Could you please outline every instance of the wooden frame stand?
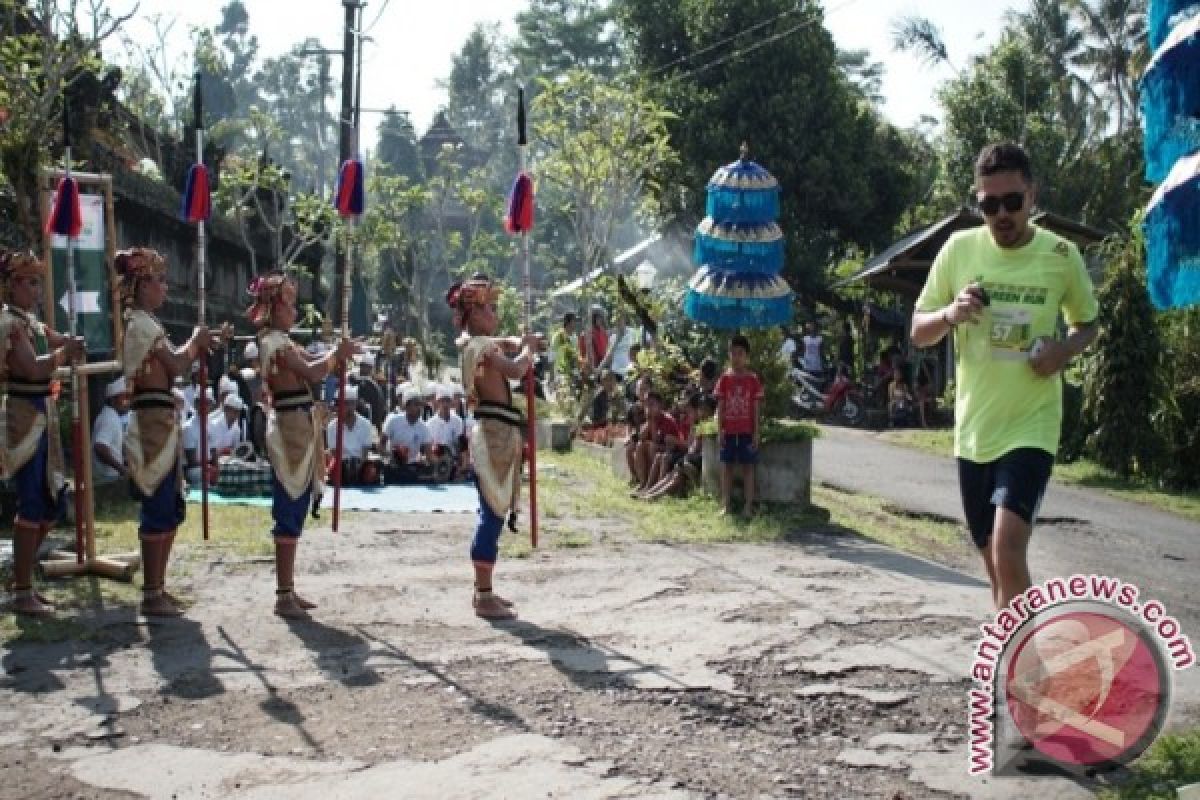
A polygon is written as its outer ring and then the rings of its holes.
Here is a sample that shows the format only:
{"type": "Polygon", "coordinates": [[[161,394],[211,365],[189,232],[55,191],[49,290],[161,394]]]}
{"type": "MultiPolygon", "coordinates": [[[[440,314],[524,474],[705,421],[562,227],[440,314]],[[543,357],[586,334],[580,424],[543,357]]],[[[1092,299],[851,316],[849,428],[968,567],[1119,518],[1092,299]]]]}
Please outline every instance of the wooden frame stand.
{"type": "MultiPolygon", "coordinates": [[[[95,543],[94,494],[92,485],[91,424],[82,424],[81,431],[80,475],[74,475],[75,491],[82,492],[84,516],[84,552],[54,551],[40,565],[47,579],[91,575],[129,582],[141,564],[140,553],[97,556],[95,543]]],[[[105,244],[108,284],[112,305],[114,354],[120,352],[123,331],[120,322],[120,300],[114,266],[116,241],[112,175],[72,172],[72,176],[81,188],[92,187],[104,196],[105,244]]],[[[83,380],[78,381],[79,401],[83,409],[88,409],[87,376],[120,373],[120,361],[111,361],[80,364],[75,370],[83,380]]],[[[41,175],[42,218],[46,219],[49,213],[48,191],[63,174],[61,170],[45,169],[41,175]]],[[[47,320],[53,322],[55,294],[53,270],[49,270],[45,280],[44,313],[47,320]]],[[[52,263],[52,239],[48,233],[42,242],[46,263],[52,263]]],[[[62,368],[54,376],[66,386],[70,380],[70,369],[62,368]]]]}

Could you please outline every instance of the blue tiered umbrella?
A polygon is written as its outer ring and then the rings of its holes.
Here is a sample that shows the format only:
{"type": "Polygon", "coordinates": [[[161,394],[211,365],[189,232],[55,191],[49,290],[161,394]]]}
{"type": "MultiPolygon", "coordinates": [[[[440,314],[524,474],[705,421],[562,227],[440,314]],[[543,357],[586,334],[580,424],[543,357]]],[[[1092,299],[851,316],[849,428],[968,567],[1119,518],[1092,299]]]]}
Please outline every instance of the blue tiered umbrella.
{"type": "Polygon", "coordinates": [[[1152,182],[1162,182],[1179,158],[1200,148],[1200,3],[1196,3],[1195,13],[1182,19],[1170,32],[1154,53],[1144,73],[1141,98],[1145,129],[1146,178],[1152,182]]]}
{"type": "Polygon", "coordinates": [[[761,166],[749,160],[744,145],[740,160],[717,169],[707,185],[707,216],[696,229],[694,259],[698,269],[689,286],[684,303],[684,311],[692,320],[720,329],[763,328],[784,324],[791,320],[792,292],[779,273],[783,265],[784,239],[776,220],[779,212],[779,185],[775,178],[761,166]]]}
{"type": "Polygon", "coordinates": [[[1200,0],[1151,0],[1149,11],[1151,43],[1156,48],[1142,79],[1142,95],[1146,176],[1152,182],[1162,182],[1148,206],[1144,224],[1148,280],[1151,299],[1160,310],[1200,304],[1200,0]]]}
{"type": "Polygon", "coordinates": [[[1188,157],[1181,158],[1150,201],[1145,221],[1147,260],[1147,274],[1151,299],[1158,308],[1184,307],[1200,303],[1200,151],[1188,157]]]}

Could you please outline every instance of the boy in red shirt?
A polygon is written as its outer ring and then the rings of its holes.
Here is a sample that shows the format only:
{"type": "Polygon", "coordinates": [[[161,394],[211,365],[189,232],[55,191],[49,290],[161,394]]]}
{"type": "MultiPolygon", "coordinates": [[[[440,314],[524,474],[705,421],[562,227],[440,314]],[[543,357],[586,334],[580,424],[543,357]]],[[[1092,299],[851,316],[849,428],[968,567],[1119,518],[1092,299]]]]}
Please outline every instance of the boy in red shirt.
{"type": "Polygon", "coordinates": [[[661,393],[653,389],[647,395],[645,404],[646,414],[646,422],[641,432],[635,453],[634,464],[634,476],[638,482],[638,492],[651,488],[650,480],[654,460],[660,451],[668,451],[679,446],[681,442],[679,429],[677,423],[664,409],[665,402],[661,393]]]}
{"type": "Polygon", "coordinates": [[[759,439],[758,408],[764,396],[762,385],[757,375],[747,369],[749,342],[744,335],[734,335],[729,348],[731,366],[718,380],[714,390],[718,403],[718,429],[720,438],[721,482],[723,514],[731,514],[730,498],[734,466],[740,467],[744,494],[743,516],[747,518],[753,515],[755,499],[755,465],[758,459],[759,439]]]}

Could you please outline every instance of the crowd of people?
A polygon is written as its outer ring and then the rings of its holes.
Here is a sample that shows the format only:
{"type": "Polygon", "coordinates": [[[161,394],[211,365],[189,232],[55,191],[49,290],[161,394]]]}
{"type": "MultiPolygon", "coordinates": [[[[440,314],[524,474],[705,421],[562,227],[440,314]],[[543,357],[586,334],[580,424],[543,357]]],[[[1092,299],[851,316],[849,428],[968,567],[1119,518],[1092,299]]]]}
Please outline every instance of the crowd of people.
{"type": "Polygon", "coordinates": [[[644,331],[641,339],[620,320],[610,335],[603,310],[594,307],[591,312],[587,334],[577,332],[578,315],[567,312],[550,340],[558,391],[582,398],[579,434],[584,440],[605,445],[623,440],[632,497],[651,502],[666,496],[687,496],[701,481],[703,452],[701,430],[715,418],[720,441],[722,501],[725,513],[731,513],[734,472],[740,472],[743,492],[742,515],[753,516],[755,506],[754,465],[757,461],[763,388],[760,379],[747,366],[751,348],[744,336],[730,339],[727,368],[723,371],[715,358],[705,358],[696,368],[673,376],[653,376],[638,364],[642,346],[654,344],[644,331]]]}
{"type": "MultiPolygon", "coordinates": [[[[466,406],[462,385],[427,382],[416,386],[402,364],[390,393],[385,359],[364,354],[358,356],[355,373],[347,377],[344,411],[341,419],[343,456],[341,478],[344,486],[463,479],[471,476],[469,449],[465,442],[475,419],[466,406]]],[[[201,420],[199,370],[193,369],[189,380],[175,379],[171,394],[180,425],[186,483],[194,487],[207,477],[211,485],[219,485],[222,468],[233,474],[254,464],[265,473],[267,452],[266,431],[268,404],[259,364],[257,342],[247,342],[234,366],[216,381],[216,392],[206,387],[208,413],[201,420]],[[207,454],[201,452],[200,425],[205,427],[207,454]]],[[[93,478],[98,486],[120,481],[128,475],[123,449],[131,403],[130,384],[123,375],[105,386],[105,402],[92,424],[93,478]]],[[[338,377],[314,386],[314,396],[323,407],[325,451],[333,454],[337,441],[338,377]]]]}

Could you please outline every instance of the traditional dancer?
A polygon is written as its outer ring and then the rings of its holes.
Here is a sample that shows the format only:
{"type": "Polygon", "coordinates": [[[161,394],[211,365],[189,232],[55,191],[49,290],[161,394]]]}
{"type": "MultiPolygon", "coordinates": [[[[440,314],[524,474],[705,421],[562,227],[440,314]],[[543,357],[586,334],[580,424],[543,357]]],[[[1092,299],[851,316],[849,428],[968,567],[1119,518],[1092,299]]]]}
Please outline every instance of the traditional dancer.
{"type": "Polygon", "coordinates": [[[294,590],[294,566],[297,547],[312,498],[320,494],[324,473],[325,457],[321,421],[314,412],[314,400],[310,387],[335,371],[339,363],[353,355],[357,348],[349,339],[342,339],[335,348],[314,357],[289,337],[288,332],[295,324],[298,314],[296,307],[297,287],[294,281],[283,273],[273,273],[257,278],[249,290],[256,300],[247,313],[251,321],[258,328],[259,356],[265,386],[271,400],[266,433],[266,448],[272,468],[272,509],[277,577],[275,613],[285,618],[304,618],[316,605],[299,596],[294,590]]]}
{"type": "Polygon", "coordinates": [[[454,312],[456,326],[466,331],[462,340],[461,373],[469,404],[473,408],[477,423],[471,432],[469,445],[475,464],[476,483],[480,498],[479,520],[470,549],[475,575],[473,604],[476,615],[489,619],[510,619],[516,616],[511,603],[493,592],[493,574],[498,552],[498,540],[507,514],[510,527],[515,528],[515,512],[521,479],[525,422],[522,414],[513,404],[509,381],[522,378],[530,366],[542,339],[531,333],[521,338],[498,338],[493,336],[498,323],[497,302],[500,290],[485,275],[477,274],[469,280],[451,287],[445,298],[454,312]],[[511,359],[507,354],[518,350],[519,354],[511,359]]]}
{"type": "Polygon", "coordinates": [[[60,515],[64,484],[64,465],[59,433],[59,419],[50,383],[55,369],[83,355],[83,339],[59,334],[33,317],[34,311],[41,303],[46,264],[31,253],[0,253],[0,298],[7,302],[0,311],[0,380],[5,392],[0,398],[0,478],[11,480],[17,493],[17,510],[14,525],[14,611],[24,615],[45,616],[54,613],[54,607],[32,588],[33,567],[40,546],[60,515]]]}
{"type": "Polygon", "coordinates": [[[183,491],[182,430],[171,389],[175,377],[189,374],[194,361],[208,353],[212,337],[206,327],[198,326],[184,347],[174,348],[154,314],[165,302],[168,290],[166,259],[153,249],[137,247],[119,252],[116,259],[126,323],[123,346],[123,370],[133,395],[125,442],[125,461],[134,494],[141,499],[139,526],[144,575],[141,614],[149,616],[180,616],[177,600],[165,591],[166,569],[176,532],[185,519],[186,506],[183,491]]]}

